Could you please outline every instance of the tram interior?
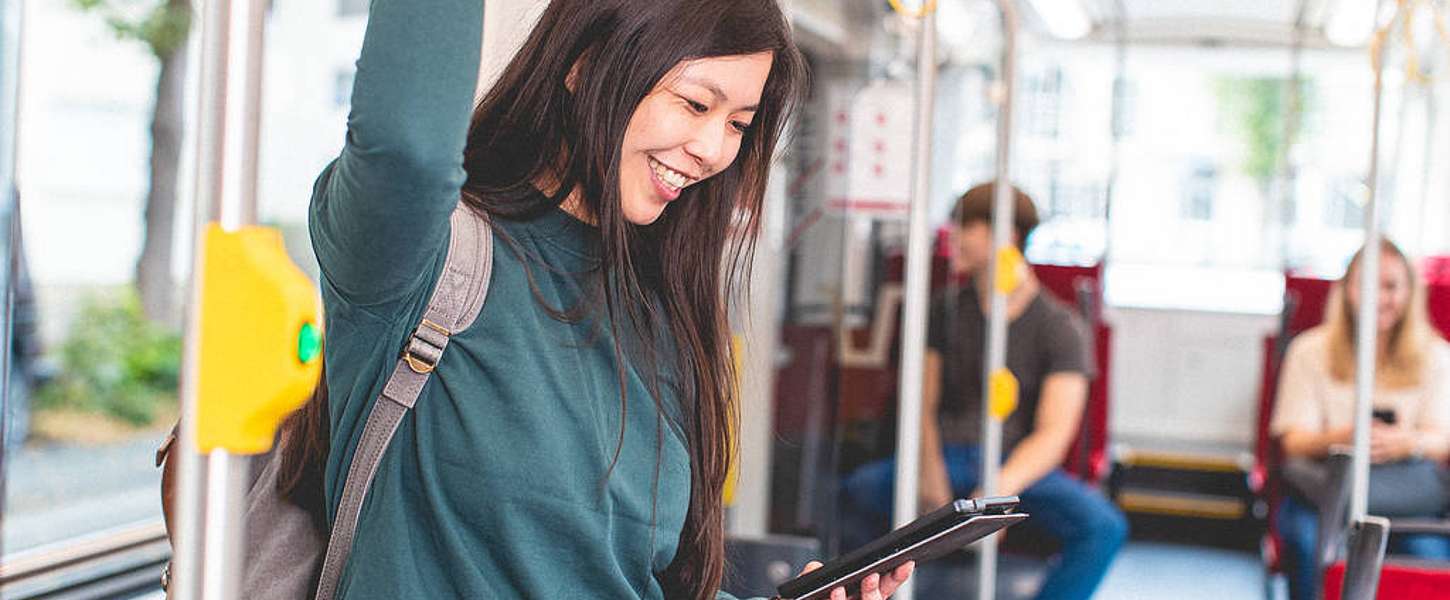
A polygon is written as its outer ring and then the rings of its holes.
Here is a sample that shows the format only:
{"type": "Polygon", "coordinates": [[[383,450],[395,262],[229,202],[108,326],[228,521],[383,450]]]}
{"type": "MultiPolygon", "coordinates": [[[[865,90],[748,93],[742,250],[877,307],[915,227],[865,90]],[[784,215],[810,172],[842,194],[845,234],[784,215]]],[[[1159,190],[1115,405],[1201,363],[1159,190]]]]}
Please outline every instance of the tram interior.
{"type": "MultiPolygon", "coordinates": [[[[995,178],[1005,40],[1016,39],[1009,179],[1033,200],[1041,221],[1023,248],[1037,282],[1083,322],[1093,361],[1083,415],[1061,470],[1126,514],[1128,538],[1093,598],[1289,598],[1284,543],[1275,517],[1287,492],[1284,452],[1272,425],[1285,353],[1294,337],[1325,322],[1333,285],[1364,241],[1371,205],[1382,232],[1409,256],[1426,287],[1425,311],[1441,338],[1450,335],[1450,118],[1450,1],[1423,0],[1014,0],[1021,30],[1008,32],[997,2],[934,0],[936,68],[922,210],[930,240],[929,291],[907,286],[917,120],[921,97],[919,0],[783,0],[811,69],[810,89],[775,164],[749,291],[734,314],[742,367],[739,475],[726,517],[738,592],[757,594],[781,577],[777,563],[849,551],[841,483],[861,466],[896,454],[904,348],[901,312],[913,294],[933,296],[958,283],[951,271],[950,213],[964,191],[995,178]],[[1378,95],[1374,57],[1384,60],[1378,95]]],[[[177,419],[186,286],[193,233],[198,37],[167,40],[133,26],[185,1],[4,2],[0,72],[15,115],[0,127],[6,142],[5,218],[14,295],[0,531],[0,594],[7,598],[162,598],[155,579],[170,553],[162,528],[155,450],[177,419]]],[[[343,141],[353,70],[369,7],[366,0],[271,0],[266,9],[255,220],[281,231],[293,260],[315,279],[305,214],[313,179],[343,141]]],[[[996,598],[1033,598],[1055,561],[1056,543],[1024,527],[1006,533],[997,563],[996,598]]],[[[1380,576],[1380,598],[1450,598],[1450,563],[1397,554],[1392,546],[1380,576]]],[[[489,0],[486,5],[483,86],[521,41],[543,1],[489,0]]],[[[977,598],[977,554],[969,548],[919,571],[916,598],[977,598]]],[[[1447,532],[1444,506],[1438,516],[1411,523],[1436,536],[1447,532]]],[[[1336,592],[1343,562],[1325,561],[1325,588],[1336,592]]]]}

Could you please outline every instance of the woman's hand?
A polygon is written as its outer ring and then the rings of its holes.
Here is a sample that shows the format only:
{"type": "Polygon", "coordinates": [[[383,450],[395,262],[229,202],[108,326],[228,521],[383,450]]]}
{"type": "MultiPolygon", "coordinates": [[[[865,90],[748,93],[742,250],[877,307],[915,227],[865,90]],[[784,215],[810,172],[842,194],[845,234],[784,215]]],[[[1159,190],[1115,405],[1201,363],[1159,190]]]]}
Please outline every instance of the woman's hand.
{"type": "MultiPolygon", "coordinates": [[[[887,576],[875,574],[868,575],[861,583],[861,596],[848,597],[846,587],[838,587],[831,591],[830,600],[847,600],[851,598],[857,600],[883,600],[895,592],[910,577],[914,570],[914,562],[908,562],[899,566],[887,576]]],[[[801,574],[805,574],[820,568],[823,564],[812,560],[804,569],[801,574]]]]}
{"type": "Polygon", "coordinates": [[[1377,464],[1399,461],[1411,457],[1417,440],[1415,433],[1399,426],[1386,425],[1381,423],[1374,423],[1371,430],[1370,453],[1371,462],[1377,464]]]}

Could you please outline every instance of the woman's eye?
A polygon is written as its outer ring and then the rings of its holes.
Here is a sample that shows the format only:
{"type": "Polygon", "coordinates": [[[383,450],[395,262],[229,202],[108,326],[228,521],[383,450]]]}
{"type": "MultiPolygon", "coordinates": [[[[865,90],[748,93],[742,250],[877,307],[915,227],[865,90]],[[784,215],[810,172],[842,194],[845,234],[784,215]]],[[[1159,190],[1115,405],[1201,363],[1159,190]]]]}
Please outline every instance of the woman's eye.
{"type": "Polygon", "coordinates": [[[702,114],[708,112],[708,107],[701,103],[689,99],[685,99],[685,100],[689,106],[694,112],[702,114]]]}
{"type": "Polygon", "coordinates": [[[736,132],[742,134],[748,131],[750,127],[750,124],[739,121],[731,121],[731,126],[736,132]]]}

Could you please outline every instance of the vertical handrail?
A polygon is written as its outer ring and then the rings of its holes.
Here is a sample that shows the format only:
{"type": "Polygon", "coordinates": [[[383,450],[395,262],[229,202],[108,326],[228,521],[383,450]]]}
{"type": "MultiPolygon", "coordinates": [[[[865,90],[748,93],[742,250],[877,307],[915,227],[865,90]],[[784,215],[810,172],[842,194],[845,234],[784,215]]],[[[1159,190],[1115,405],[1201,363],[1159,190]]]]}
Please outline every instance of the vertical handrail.
{"type": "Polygon", "coordinates": [[[202,457],[197,446],[197,414],[202,405],[198,394],[203,268],[203,242],[208,224],[217,221],[228,232],[256,222],[256,189],[260,119],[263,33],[267,0],[203,0],[198,90],[194,236],[183,365],[181,427],[178,443],[180,493],[172,577],[172,597],[178,600],[228,600],[239,597],[242,568],[241,538],[246,459],[217,449],[202,457]]]}
{"type": "Polygon", "coordinates": [[[1383,76],[1386,48],[1384,42],[1401,15],[1396,14],[1389,26],[1379,32],[1370,47],[1374,71],[1372,127],[1364,220],[1365,243],[1359,263],[1359,302],[1356,326],[1356,365],[1355,378],[1356,400],[1354,426],[1352,470],[1352,490],[1348,517],[1351,523],[1363,520],[1367,515],[1370,433],[1377,350],[1377,322],[1382,234],[1379,223],[1379,148],[1383,98],[1383,76]]]}
{"type": "Polygon", "coordinates": [[[1290,56],[1290,77],[1287,84],[1285,109],[1280,150],[1276,158],[1278,170],[1276,181],[1277,190],[1271,201],[1276,212],[1268,222],[1278,224],[1280,271],[1287,272],[1289,267],[1290,232],[1292,223],[1285,219],[1287,208],[1295,197],[1297,170],[1293,162],[1292,151],[1298,137],[1300,116],[1302,112],[1302,98],[1301,94],[1303,63],[1303,50],[1307,28],[1306,24],[1308,1],[1300,0],[1295,21],[1290,56]]]}
{"type": "MultiPolygon", "coordinates": [[[[1012,0],[997,0],[1002,20],[1003,44],[999,81],[994,199],[992,214],[992,241],[993,251],[988,274],[991,290],[986,356],[983,367],[982,423],[983,428],[980,489],[986,497],[998,494],[1003,422],[995,412],[992,400],[992,375],[1004,369],[1007,346],[1007,291],[995,284],[999,279],[999,269],[1005,267],[1000,257],[1013,245],[1014,189],[1011,179],[1011,156],[1016,67],[1016,45],[1020,22],[1012,0]]],[[[984,600],[996,598],[997,536],[992,535],[980,543],[977,596],[984,600]]]]}
{"type": "Polygon", "coordinates": [[[1116,15],[1114,26],[1114,73],[1112,87],[1110,126],[1110,138],[1111,144],[1109,169],[1104,196],[1103,223],[1104,246],[1100,260],[1103,265],[1107,266],[1112,254],[1112,210],[1114,198],[1118,190],[1117,181],[1121,169],[1122,139],[1125,118],[1124,113],[1125,104],[1123,100],[1127,90],[1126,68],[1128,41],[1127,37],[1126,8],[1123,0],[1116,0],[1113,5],[1116,15]]]}
{"type": "MultiPolygon", "coordinates": [[[[20,72],[19,55],[22,10],[20,6],[22,0],[0,0],[0,198],[6,210],[7,225],[4,281],[3,285],[4,303],[0,355],[0,515],[4,514],[8,474],[11,396],[10,380],[13,345],[13,309],[17,267],[16,258],[20,226],[15,177],[17,137],[19,76],[20,72]]],[[[0,533],[3,533],[4,519],[0,519],[0,533]]],[[[3,545],[0,545],[0,556],[3,556],[3,545]]]]}
{"type": "MultiPolygon", "coordinates": [[[[914,144],[912,155],[913,178],[911,182],[903,305],[898,424],[893,524],[896,528],[911,523],[917,516],[921,435],[921,412],[928,296],[930,292],[930,263],[929,191],[931,172],[930,156],[935,104],[936,70],[936,11],[930,6],[921,14],[918,45],[914,144]]],[[[903,600],[912,600],[914,587],[909,583],[895,594],[903,600]]]]}
{"type": "Polygon", "coordinates": [[[218,214],[223,189],[222,166],[225,132],[226,60],[229,32],[230,0],[202,0],[200,48],[197,76],[197,96],[195,164],[193,187],[193,248],[188,286],[182,372],[179,393],[181,403],[176,458],[178,462],[178,491],[176,528],[173,532],[173,555],[169,593],[177,600],[192,600],[199,597],[202,559],[203,464],[196,441],[199,401],[197,396],[199,369],[202,242],[206,224],[218,214]]]}

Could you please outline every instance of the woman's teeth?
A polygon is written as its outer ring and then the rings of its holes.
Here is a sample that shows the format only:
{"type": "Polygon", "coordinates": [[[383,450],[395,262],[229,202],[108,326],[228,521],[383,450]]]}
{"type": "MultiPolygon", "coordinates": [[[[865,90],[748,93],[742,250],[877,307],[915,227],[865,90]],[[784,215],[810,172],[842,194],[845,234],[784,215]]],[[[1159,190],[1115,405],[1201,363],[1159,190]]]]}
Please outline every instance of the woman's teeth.
{"type": "Polygon", "coordinates": [[[661,181],[678,191],[693,182],[689,177],[665,166],[661,163],[651,158],[650,164],[652,168],[661,181]]]}

